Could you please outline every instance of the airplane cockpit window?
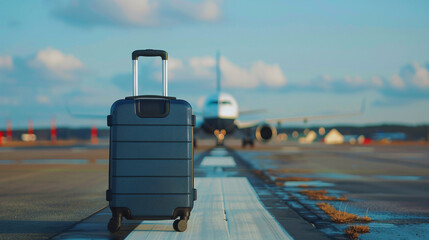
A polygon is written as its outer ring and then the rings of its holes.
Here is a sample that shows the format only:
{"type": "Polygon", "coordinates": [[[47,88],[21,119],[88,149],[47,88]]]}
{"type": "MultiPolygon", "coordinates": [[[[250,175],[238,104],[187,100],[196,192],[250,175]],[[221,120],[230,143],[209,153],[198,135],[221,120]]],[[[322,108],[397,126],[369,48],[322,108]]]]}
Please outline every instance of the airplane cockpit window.
{"type": "Polygon", "coordinates": [[[229,101],[222,101],[221,104],[231,104],[231,102],[229,101]]]}
{"type": "Polygon", "coordinates": [[[210,101],[209,104],[211,105],[218,104],[218,101],[216,100],[212,101],[210,101]]]}

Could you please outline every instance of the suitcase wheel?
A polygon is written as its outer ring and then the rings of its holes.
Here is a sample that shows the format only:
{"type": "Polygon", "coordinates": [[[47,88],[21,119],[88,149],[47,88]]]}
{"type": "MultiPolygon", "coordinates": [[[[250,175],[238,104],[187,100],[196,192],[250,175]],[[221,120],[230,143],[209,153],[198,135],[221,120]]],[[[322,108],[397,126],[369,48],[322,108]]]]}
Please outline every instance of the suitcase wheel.
{"type": "Polygon", "coordinates": [[[187,220],[183,219],[179,219],[181,220],[175,220],[173,224],[174,231],[175,230],[179,232],[184,232],[187,228],[187,220]]]}
{"type": "Polygon", "coordinates": [[[115,233],[115,232],[119,231],[119,230],[121,226],[120,220],[118,221],[117,219],[111,218],[108,224],[108,229],[111,233],[115,233]]]}

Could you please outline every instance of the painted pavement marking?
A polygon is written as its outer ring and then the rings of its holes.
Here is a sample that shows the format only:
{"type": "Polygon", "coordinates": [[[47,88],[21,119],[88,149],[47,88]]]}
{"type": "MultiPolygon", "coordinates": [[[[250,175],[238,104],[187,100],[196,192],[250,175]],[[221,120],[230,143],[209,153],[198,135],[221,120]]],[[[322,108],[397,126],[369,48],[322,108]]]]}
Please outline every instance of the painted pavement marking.
{"type": "Polygon", "coordinates": [[[130,233],[126,239],[132,240],[141,239],[206,239],[204,240],[216,239],[293,239],[278,223],[262,205],[254,190],[246,178],[238,177],[240,178],[196,178],[195,183],[198,190],[199,199],[195,203],[188,225],[188,229],[181,233],[173,231],[172,220],[166,221],[144,221],[130,233]]]}
{"type": "Polygon", "coordinates": [[[223,157],[217,156],[207,156],[205,157],[204,157],[200,165],[200,166],[204,167],[208,166],[209,167],[234,167],[236,166],[236,162],[234,160],[232,156],[227,156],[223,157]]]}

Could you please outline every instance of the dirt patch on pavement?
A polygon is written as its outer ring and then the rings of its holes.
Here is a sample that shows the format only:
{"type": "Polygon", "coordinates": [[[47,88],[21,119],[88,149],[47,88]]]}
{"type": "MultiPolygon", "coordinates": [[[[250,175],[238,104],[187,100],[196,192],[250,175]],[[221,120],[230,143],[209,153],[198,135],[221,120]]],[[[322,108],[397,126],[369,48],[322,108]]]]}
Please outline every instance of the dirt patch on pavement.
{"type": "Polygon", "coordinates": [[[346,212],[344,208],[344,212],[340,210],[342,209],[336,210],[331,204],[323,202],[321,203],[317,203],[316,205],[323,211],[328,215],[329,215],[332,221],[336,223],[340,223],[361,222],[370,222],[371,218],[367,216],[361,217],[357,215],[350,213],[346,212]]]}
{"type": "Polygon", "coordinates": [[[309,199],[314,200],[318,200],[337,201],[345,201],[348,199],[345,197],[344,196],[339,198],[334,196],[326,196],[327,192],[326,190],[301,190],[303,191],[299,191],[299,193],[308,197],[309,199]]]}

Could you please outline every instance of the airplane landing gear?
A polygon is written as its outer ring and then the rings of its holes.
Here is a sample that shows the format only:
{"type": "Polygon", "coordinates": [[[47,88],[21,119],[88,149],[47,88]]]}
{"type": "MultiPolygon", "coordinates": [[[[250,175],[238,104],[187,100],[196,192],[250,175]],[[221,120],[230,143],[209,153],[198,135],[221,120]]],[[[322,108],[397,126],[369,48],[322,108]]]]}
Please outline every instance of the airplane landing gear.
{"type": "Polygon", "coordinates": [[[245,146],[248,145],[253,148],[254,146],[254,140],[252,139],[242,139],[242,148],[243,148],[247,147],[245,146]]]}
{"type": "Polygon", "coordinates": [[[224,146],[224,140],[226,135],[226,131],[223,129],[220,131],[216,129],[214,132],[214,134],[216,137],[217,141],[216,145],[219,146],[224,146]]]}
{"type": "Polygon", "coordinates": [[[218,139],[217,140],[216,146],[222,147],[223,145],[224,147],[224,142],[222,138],[222,140],[218,139]]]}

